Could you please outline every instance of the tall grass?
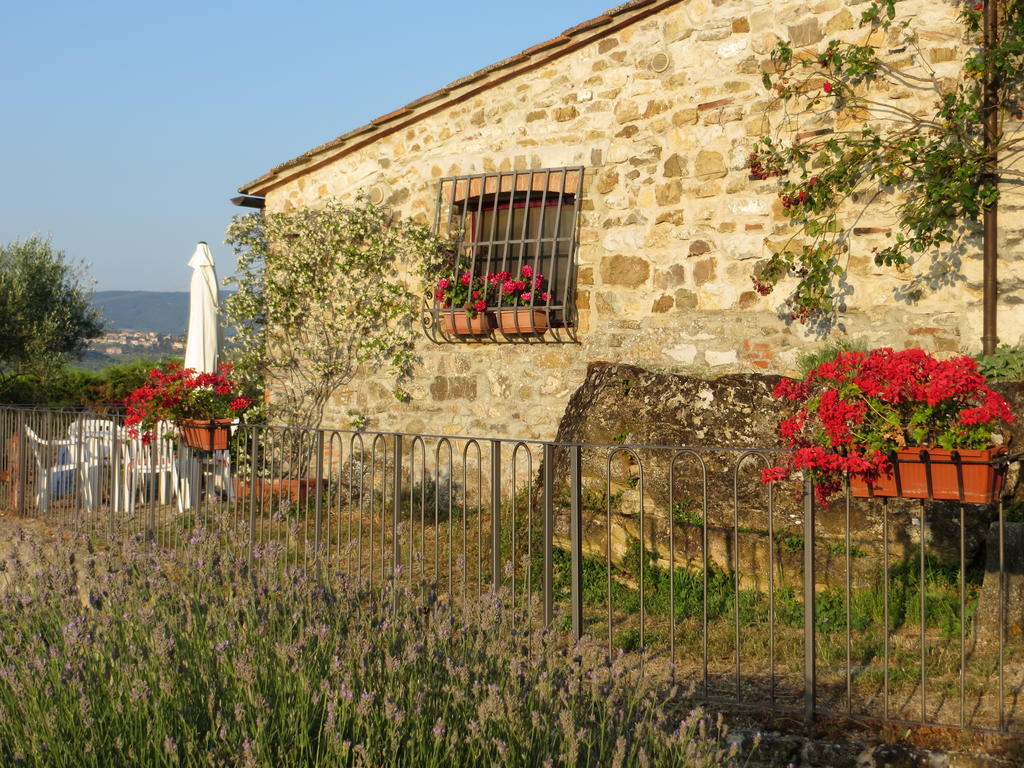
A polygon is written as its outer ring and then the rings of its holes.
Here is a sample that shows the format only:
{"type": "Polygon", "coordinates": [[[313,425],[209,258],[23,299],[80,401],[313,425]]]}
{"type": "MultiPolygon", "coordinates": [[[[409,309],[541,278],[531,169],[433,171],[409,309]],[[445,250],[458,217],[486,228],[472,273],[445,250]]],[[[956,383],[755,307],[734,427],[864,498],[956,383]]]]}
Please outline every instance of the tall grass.
{"type": "Polygon", "coordinates": [[[622,657],[607,667],[596,648],[571,647],[552,634],[524,635],[497,595],[463,611],[451,609],[435,597],[415,598],[409,593],[379,594],[338,577],[306,578],[293,571],[281,578],[277,551],[261,550],[251,566],[215,537],[196,533],[184,554],[177,557],[130,546],[118,554],[63,554],[59,562],[23,541],[0,575],[0,764],[34,766],[539,766],[669,766],[707,768],[740,764],[734,750],[724,743],[724,728],[695,711],[682,718],[666,705],[666,693],[639,684],[622,657]]]}
{"type": "Polygon", "coordinates": [[[801,378],[805,377],[812,370],[822,363],[830,362],[843,352],[866,352],[868,347],[866,338],[838,338],[824,343],[816,349],[798,355],[796,366],[801,378]]]}

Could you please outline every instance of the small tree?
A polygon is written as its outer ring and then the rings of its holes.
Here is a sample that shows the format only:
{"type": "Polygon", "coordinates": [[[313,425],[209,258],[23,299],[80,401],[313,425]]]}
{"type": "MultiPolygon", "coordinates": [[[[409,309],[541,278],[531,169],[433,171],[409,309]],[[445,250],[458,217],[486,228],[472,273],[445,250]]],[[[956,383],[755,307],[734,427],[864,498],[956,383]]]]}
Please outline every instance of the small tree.
{"type": "Polygon", "coordinates": [[[57,374],[69,360],[81,355],[89,339],[98,337],[103,329],[101,314],[91,305],[92,290],[88,287],[83,267],[68,262],[63,252],[53,250],[48,240],[34,237],[0,246],[0,375],[0,397],[20,380],[44,381],[57,374]]]}
{"type": "Polygon", "coordinates": [[[862,41],[854,44],[833,39],[814,51],[795,51],[789,42],[778,43],[762,80],[775,98],[769,109],[778,130],[757,142],[748,161],[754,178],[780,177],[779,197],[792,226],[789,238],[773,246],[774,253],[754,277],[755,288],[765,296],[787,277],[798,278],[784,309],[790,320],[828,319],[843,308],[851,287],[846,280],[850,234],[870,205],[889,212],[895,220],[888,245],[873,252],[875,264],[901,270],[914,266],[915,278],[902,292],[903,299],[916,300],[927,290],[962,280],[963,236],[978,234],[982,212],[998,200],[1000,178],[1019,177],[1021,172],[994,165],[995,159],[1020,143],[1020,134],[1005,134],[1001,126],[986,140],[983,122],[988,111],[1020,116],[1024,45],[1024,1],[999,0],[999,33],[985,39],[981,23],[985,5],[971,0],[958,14],[968,46],[957,76],[940,76],[924,54],[914,26],[896,17],[896,0],[873,0],[861,15],[862,41]],[[923,109],[904,105],[908,92],[922,97],[923,109]]]}
{"type": "Polygon", "coordinates": [[[331,199],[321,207],[288,213],[255,213],[235,218],[229,229],[227,241],[236,252],[238,277],[225,280],[238,289],[226,302],[227,316],[236,329],[236,372],[270,390],[270,417],[291,426],[319,427],[328,398],[362,368],[372,372],[386,367],[398,383],[412,374],[415,327],[423,300],[419,289],[425,272],[452,258],[452,246],[412,220],[395,220],[387,210],[362,199],[350,207],[331,199]]]}

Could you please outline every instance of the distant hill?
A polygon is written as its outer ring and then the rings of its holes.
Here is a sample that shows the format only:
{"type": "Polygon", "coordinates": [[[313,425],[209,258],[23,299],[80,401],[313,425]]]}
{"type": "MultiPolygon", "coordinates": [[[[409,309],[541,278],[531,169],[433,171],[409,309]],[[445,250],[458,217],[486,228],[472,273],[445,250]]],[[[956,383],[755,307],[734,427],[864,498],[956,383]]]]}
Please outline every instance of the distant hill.
{"type": "Polygon", "coordinates": [[[93,297],[93,303],[102,313],[105,319],[107,331],[129,330],[144,331],[180,336],[184,336],[187,331],[189,299],[189,292],[107,291],[96,291],[93,297]]]}
{"type": "Polygon", "coordinates": [[[164,334],[184,335],[187,329],[189,298],[188,292],[107,291],[96,291],[93,297],[93,303],[102,313],[105,319],[106,330],[111,331],[125,330],[146,331],[164,334]]]}

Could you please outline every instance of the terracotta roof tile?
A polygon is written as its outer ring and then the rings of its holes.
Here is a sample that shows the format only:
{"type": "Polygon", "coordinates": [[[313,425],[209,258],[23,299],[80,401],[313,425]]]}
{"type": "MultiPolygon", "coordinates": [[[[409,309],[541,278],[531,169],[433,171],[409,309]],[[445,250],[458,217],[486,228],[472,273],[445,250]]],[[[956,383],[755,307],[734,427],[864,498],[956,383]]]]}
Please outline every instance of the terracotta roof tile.
{"type": "Polygon", "coordinates": [[[629,0],[631,1],[619,5],[606,11],[603,15],[610,16],[615,16],[652,4],[656,0],[629,0]]]}
{"type": "Polygon", "coordinates": [[[379,125],[390,121],[401,116],[412,113],[412,109],[407,106],[395,110],[372,120],[372,124],[379,125]]]}
{"type": "Polygon", "coordinates": [[[576,25],[562,32],[562,37],[565,38],[577,34],[584,31],[606,25],[612,22],[612,16],[603,13],[602,15],[576,25]]]}
{"type": "Polygon", "coordinates": [[[445,87],[425,95],[413,101],[406,105],[408,109],[413,109],[423,104],[442,98],[450,92],[450,88],[445,87]]]}
{"type": "Polygon", "coordinates": [[[560,45],[570,39],[564,34],[548,40],[525,49],[521,53],[521,55],[528,56],[555,46],[560,45]]]}

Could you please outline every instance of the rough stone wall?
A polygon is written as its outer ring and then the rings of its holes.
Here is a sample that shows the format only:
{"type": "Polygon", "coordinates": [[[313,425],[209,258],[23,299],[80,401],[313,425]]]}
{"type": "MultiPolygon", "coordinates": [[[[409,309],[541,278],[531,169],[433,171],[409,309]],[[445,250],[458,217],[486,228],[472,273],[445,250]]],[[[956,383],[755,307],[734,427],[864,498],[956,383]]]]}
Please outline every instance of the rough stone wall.
{"type": "MultiPolygon", "coordinates": [[[[811,3],[756,0],[690,0],[675,5],[531,71],[414,122],[267,192],[268,210],[313,206],[326,197],[347,199],[372,186],[382,186],[395,213],[433,222],[439,180],[450,175],[582,165],[586,168],[579,232],[577,304],[580,324],[578,344],[434,344],[423,337],[416,352],[420,360],[409,403],[398,403],[386,375],[361,377],[331,400],[325,423],[346,426],[350,410],[366,416],[372,429],[551,438],[571,392],[583,381],[588,361],[604,360],[681,373],[712,375],[748,371],[784,373],[792,369],[799,352],[820,343],[813,333],[778,317],[779,296],[760,297],[751,290],[750,271],[786,229],[774,182],[753,180],[744,164],[754,140],[764,132],[768,97],[761,83],[762,64],[780,37],[808,47],[834,35],[862,39],[855,23],[864,3],[822,0],[811,3]],[[667,54],[670,66],[659,74],[649,66],[655,53],[667,54]]],[[[962,264],[967,281],[927,296],[917,304],[898,303],[893,293],[910,278],[874,268],[869,251],[885,241],[886,210],[872,210],[858,222],[849,257],[854,293],[843,321],[847,335],[866,337],[872,346],[919,346],[941,353],[978,349],[981,330],[981,255],[974,241],[962,264]]],[[[940,76],[955,76],[962,43],[954,3],[904,0],[899,11],[913,14],[927,60],[940,76]]],[[[1017,343],[1024,316],[1020,287],[1024,269],[1011,250],[1022,239],[1021,200],[1007,196],[1002,211],[1000,335],[1004,341],[1017,343]]],[[[920,96],[908,90],[903,103],[911,107],[920,96]]],[[[821,124],[809,122],[795,130],[817,130],[821,124]]]]}

